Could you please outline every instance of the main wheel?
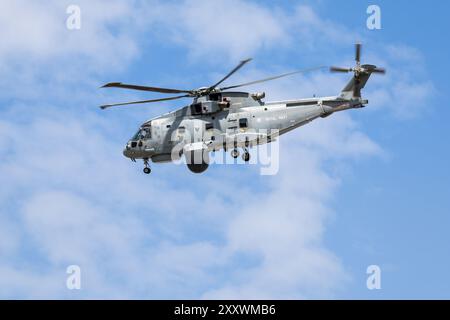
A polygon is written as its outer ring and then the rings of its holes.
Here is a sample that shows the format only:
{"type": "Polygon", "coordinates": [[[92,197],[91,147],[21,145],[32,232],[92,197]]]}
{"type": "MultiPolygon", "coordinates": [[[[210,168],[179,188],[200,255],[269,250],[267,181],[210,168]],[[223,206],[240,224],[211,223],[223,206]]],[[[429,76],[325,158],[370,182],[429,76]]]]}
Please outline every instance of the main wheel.
{"type": "Polygon", "coordinates": [[[233,149],[231,152],[231,156],[236,159],[237,158],[239,157],[239,151],[237,149],[233,149]]]}
{"type": "Polygon", "coordinates": [[[143,170],[144,173],[146,174],[150,174],[151,173],[151,169],[149,167],[145,167],[143,170]]]}
{"type": "Polygon", "coordinates": [[[248,162],[250,159],[250,153],[248,152],[244,152],[242,156],[242,159],[246,162],[248,162]]]}

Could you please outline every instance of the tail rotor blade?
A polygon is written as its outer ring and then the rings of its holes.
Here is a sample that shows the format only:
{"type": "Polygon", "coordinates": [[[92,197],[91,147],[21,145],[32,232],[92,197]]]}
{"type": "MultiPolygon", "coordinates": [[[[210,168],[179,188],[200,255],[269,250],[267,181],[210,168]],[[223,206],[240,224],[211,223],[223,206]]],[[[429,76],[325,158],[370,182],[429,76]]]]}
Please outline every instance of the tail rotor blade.
{"type": "Polygon", "coordinates": [[[374,73],[383,74],[383,75],[386,74],[386,69],[382,68],[375,68],[372,72],[374,73]]]}
{"type": "Polygon", "coordinates": [[[355,46],[355,61],[358,63],[360,63],[361,59],[361,51],[362,47],[361,43],[357,43],[355,46]]]}
{"type": "Polygon", "coordinates": [[[336,72],[347,73],[352,71],[352,69],[351,68],[335,67],[330,67],[330,71],[332,72],[336,72]]]}

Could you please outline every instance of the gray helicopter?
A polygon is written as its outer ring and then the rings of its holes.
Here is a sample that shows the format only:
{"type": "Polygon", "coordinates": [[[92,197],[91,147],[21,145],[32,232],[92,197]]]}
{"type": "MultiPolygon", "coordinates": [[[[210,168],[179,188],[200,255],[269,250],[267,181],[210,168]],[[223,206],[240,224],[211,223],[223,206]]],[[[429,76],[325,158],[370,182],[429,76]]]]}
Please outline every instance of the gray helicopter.
{"type": "Polygon", "coordinates": [[[118,106],[149,103],[188,98],[193,98],[193,102],[189,105],[147,121],[142,124],[137,132],[126,144],[123,154],[132,160],[142,159],[144,163],[144,173],[150,174],[149,160],[155,163],[177,161],[184,155],[187,166],[194,173],[203,173],[209,167],[209,153],[223,149],[226,153],[229,149],[233,158],[240,157],[239,149],[243,149],[242,158],[247,163],[250,159],[249,148],[274,141],[279,136],[306,124],[320,117],[325,118],[336,112],[350,109],[363,108],[369,101],[362,99],[361,92],[372,73],[385,74],[385,69],[368,64],[361,65],[361,44],[355,44],[355,57],[356,65],[352,68],[331,67],[329,71],[347,73],[352,72],[353,76],[338,96],[320,97],[292,100],[264,102],[265,93],[252,93],[236,91],[229,91],[238,88],[324,68],[321,67],[296,71],[238,85],[218,87],[226,80],[252,59],[243,60],[221,80],[210,86],[192,90],[184,90],[134,85],[114,82],[106,84],[101,88],[119,88],[178,95],[164,98],[103,105],[102,109],[118,106]]]}

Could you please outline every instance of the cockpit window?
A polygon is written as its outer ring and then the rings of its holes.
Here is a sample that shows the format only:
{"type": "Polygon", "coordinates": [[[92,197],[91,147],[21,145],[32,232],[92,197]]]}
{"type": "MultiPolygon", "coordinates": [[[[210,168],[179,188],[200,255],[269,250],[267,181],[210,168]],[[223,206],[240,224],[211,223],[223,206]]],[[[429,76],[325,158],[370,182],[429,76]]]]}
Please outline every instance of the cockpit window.
{"type": "Polygon", "coordinates": [[[144,140],[151,139],[151,127],[143,127],[145,128],[140,128],[138,132],[133,136],[132,140],[144,140]]]}

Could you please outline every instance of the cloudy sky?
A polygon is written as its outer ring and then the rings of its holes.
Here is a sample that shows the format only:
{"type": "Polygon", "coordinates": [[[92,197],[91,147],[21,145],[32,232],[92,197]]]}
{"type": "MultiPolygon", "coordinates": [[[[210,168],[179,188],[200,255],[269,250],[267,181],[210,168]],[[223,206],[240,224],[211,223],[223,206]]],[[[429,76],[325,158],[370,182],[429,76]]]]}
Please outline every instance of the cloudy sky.
{"type": "MultiPolygon", "coordinates": [[[[447,64],[450,48],[441,38],[449,27],[446,15],[450,6],[445,2],[377,1],[382,13],[382,30],[368,30],[366,25],[368,1],[221,1],[111,1],[63,0],[42,1],[2,0],[0,8],[0,298],[446,298],[450,298],[449,216],[450,202],[448,128],[445,117],[450,113],[445,94],[449,86],[447,64]],[[255,59],[227,83],[231,84],[301,68],[332,64],[352,66],[354,42],[364,42],[363,61],[387,67],[388,75],[371,79],[364,92],[370,106],[321,119],[281,138],[279,174],[261,177],[259,165],[215,165],[202,175],[193,175],[183,165],[155,164],[151,176],[142,175],[142,163],[134,164],[121,155],[126,142],[144,120],[188,103],[183,101],[100,111],[97,106],[104,103],[156,96],[132,92],[102,91],[97,88],[106,82],[119,81],[190,89],[211,84],[247,56],[255,59]],[[82,270],[82,290],[66,289],[66,267],[77,264],[82,270]],[[381,291],[366,289],[366,268],[375,264],[382,269],[381,291]],[[81,9],[81,30],[69,30],[66,26],[68,6],[75,4],[81,9]]],[[[317,72],[248,88],[253,91],[266,91],[268,100],[337,94],[348,80],[347,76],[317,72]]]]}

